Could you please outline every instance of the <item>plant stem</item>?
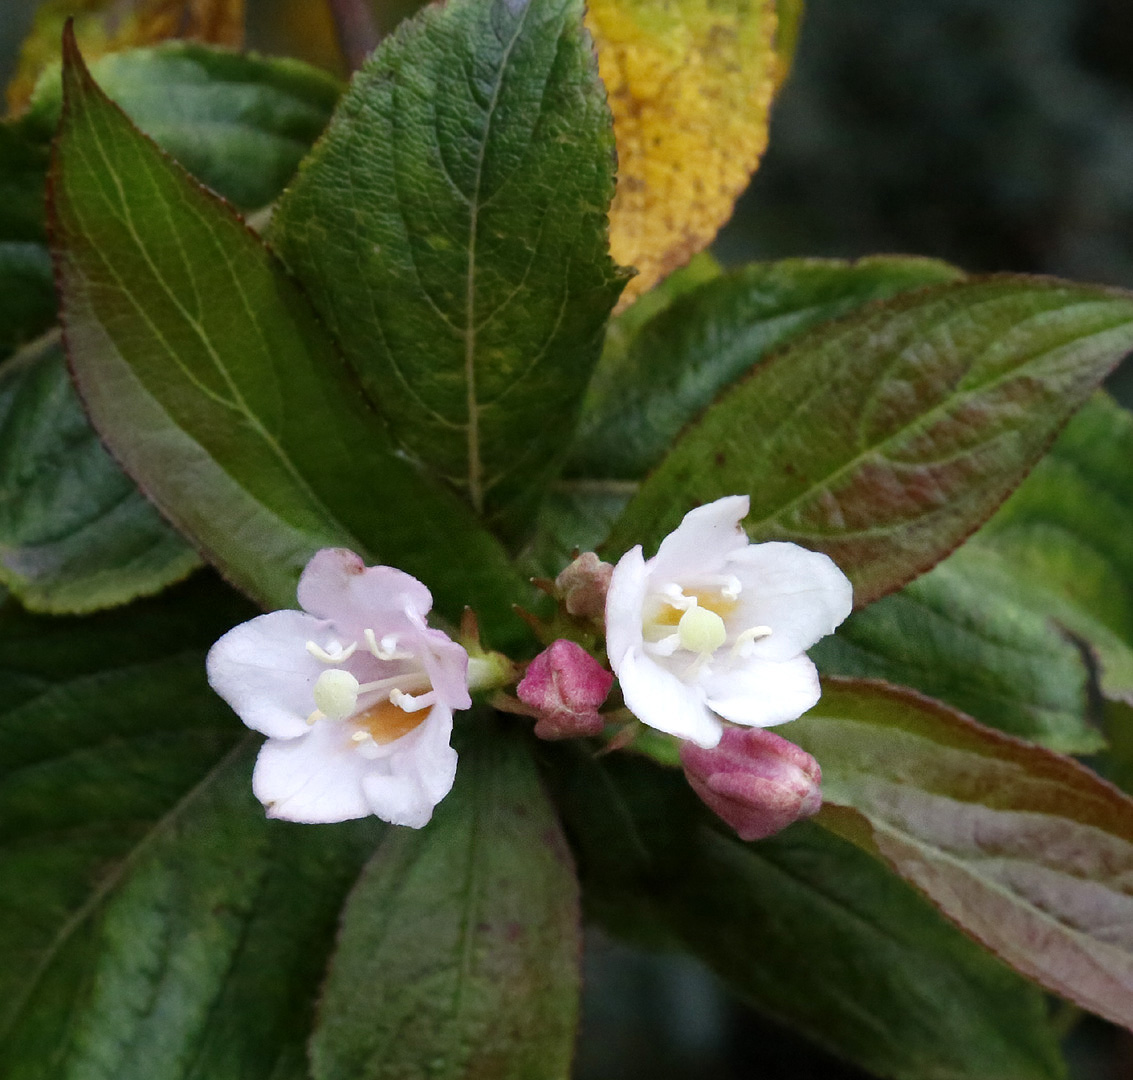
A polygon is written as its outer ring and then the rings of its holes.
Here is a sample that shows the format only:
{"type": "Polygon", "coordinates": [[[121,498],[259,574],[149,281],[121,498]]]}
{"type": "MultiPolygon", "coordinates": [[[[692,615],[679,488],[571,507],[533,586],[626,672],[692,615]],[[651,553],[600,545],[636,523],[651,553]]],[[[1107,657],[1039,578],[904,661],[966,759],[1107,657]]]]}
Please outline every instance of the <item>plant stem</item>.
{"type": "Polygon", "coordinates": [[[380,38],[373,15],[367,0],[329,0],[339,45],[351,71],[357,70],[379,42],[380,38]]]}

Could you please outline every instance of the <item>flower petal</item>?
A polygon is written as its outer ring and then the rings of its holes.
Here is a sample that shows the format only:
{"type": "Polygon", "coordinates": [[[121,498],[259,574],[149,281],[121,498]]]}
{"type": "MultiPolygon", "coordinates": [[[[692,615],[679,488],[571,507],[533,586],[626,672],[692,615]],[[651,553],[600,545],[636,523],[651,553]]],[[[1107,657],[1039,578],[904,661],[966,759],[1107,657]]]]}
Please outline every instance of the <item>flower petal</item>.
{"type": "Polygon", "coordinates": [[[719,741],[724,730],[721,722],[706,705],[699,689],[684,683],[678,677],[639,652],[631,651],[622,658],[617,672],[626,706],[642,722],[661,731],[692,741],[705,748],[714,747],[719,741]]]}
{"type": "Polygon", "coordinates": [[[761,625],[773,628],[772,635],[754,643],[750,656],[771,661],[785,661],[799,655],[838,626],[852,611],[852,586],[848,579],[827,555],[807,550],[792,543],[769,542],[752,545],[732,556],[729,566],[743,584],[739,606],[729,619],[730,625],[739,629],[761,625]]]}
{"type": "Polygon", "coordinates": [[[750,497],[737,495],[721,498],[687,513],[679,526],[662,541],[656,555],[649,563],[650,578],[654,583],[697,579],[716,572],[731,555],[747,546],[749,541],[739,524],[749,512],[750,497]]]}
{"type": "Polygon", "coordinates": [[[305,823],[327,823],[363,817],[373,812],[363,792],[363,778],[373,764],[358,753],[349,739],[350,729],[345,725],[323,720],[310,728],[305,737],[283,741],[269,738],[260,751],[253,774],[253,792],[266,808],[269,817],[305,823]]]}
{"type": "Polygon", "coordinates": [[[372,770],[363,778],[362,787],[371,812],[393,824],[419,828],[428,823],[435,807],[450,791],[454,781],[458,754],[451,748],[452,714],[447,708],[435,707],[426,720],[413,734],[398,741],[407,744],[379,762],[383,770],[372,770]]]}
{"type": "Polygon", "coordinates": [[[613,670],[617,675],[624,657],[633,649],[641,646],[643,640],[642,619],[648,580],[648,569],[640,546],[636,546],[624,555],[613,570],[606,601],[606,637],[607,653],[613,670]]]}
{"type": "Polygon", "coordinates": [[[304,610],[320,618],[331,620],[346,634],[359,638],[365,628],[372,628],[379,638],[384,634],[409,632],[415,624],[407,613],[412,612],[423,618],[432,606],[432,597],[426,586],[411,575],[392,567],[384,566],[366,567],[360,557],[347,549],[327,548],[316,553],[305,568],[298,585],[298,600],[304,610]]]}
{"type": "Polygon", "coordinates": [[[820,698],[820,687],[817,669],[807,656],[801,655],[784,662],[751,659],[731,670],[706,674],[702,680],[708,707],[731,722],[752,726],[767,727],[792,721],[814,706],[820,698]]]}
{"type": "Polygon", "coordinates": [[[305,648],[309,639],[324,640],[330,629],[329,624],[304,612],[282,610],[257,617],[230,630],[211,647],[206,662],[209,684],[226,700],[247,726],[276,739],[291,739],[308,733],[307,716],[315,709],[312,688],[322,669],[305,648]]]}
{"type": "Polygon", "coordinates": [[[434,629],[422,629],[416,638],[408,637],[406,644],[420,660],[433,688],[441,701],[451,709],[467,709],[472,705],[468,687],[468,655],[463,646],[453,641],[442,631],[434,629]]]}

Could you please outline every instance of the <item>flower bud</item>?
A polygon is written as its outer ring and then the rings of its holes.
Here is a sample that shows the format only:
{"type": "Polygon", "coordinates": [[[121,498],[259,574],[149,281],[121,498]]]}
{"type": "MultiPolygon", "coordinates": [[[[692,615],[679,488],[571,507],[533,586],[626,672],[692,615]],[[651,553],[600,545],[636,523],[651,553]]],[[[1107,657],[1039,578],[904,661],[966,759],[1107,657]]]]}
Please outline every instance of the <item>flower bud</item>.
{"type": "Polygon", "coordinates": [[[585,552],[580,555],[558,575],[555,581],[556,588],[568,613],[576,617],[603,620],[607,593],[613,569],[612,564],[604,562],[593,552],[585,552]]]}
{"type": "Polygon", "coordinates": [[[519,699],[533,710],[537,718],[534,734],[543,739],[557,739],[597,735],[603,730],[604,722],[597,710],[605,700],[613,683],[613,674],[605,669],[587,652],[571,640],[558,639],[531,662],[516,691],[519,699]]]}
{"type": "Polygon", "coordinates": [[[687,780],[703,802],[747,841],[762,839],[777,833],[795,821],[813,815],[821,806],[821,770],[814,758],[797,746],[765,729],[728,727],[717,747],[706,749],[688,741],[682,745],[681,758],[687,780]]]}

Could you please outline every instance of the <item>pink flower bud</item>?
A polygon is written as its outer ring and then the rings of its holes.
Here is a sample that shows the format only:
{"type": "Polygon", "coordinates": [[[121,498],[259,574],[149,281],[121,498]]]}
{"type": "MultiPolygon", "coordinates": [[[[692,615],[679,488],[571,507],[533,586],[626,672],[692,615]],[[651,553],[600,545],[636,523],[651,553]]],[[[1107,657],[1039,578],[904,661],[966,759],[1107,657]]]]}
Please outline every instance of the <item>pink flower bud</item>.
{"type": "Polygon", "coordinates": [[[567,611],[571,616],[600,620],[604,618],[606,598],[613,570],[612,564],[604,562],[593,552],[585,552],[580,555],[557,576],[555,585],[567,611]]]}
{"type": "Polygon", "coordinates": [[[813,815],[821,806],[821,770],[814,758],[797,746],[765,729],[728,727],[716,748],[706,749],[688,741],[682,745],[681,759],[688,781],[703,802],[747,841],[762,839],[780,831],[795,821],[813,815]]]}
{"type": "Polygon", "coordinates": [[[537,717],[535,733],[539,738],[556,739],[596,735],[603,730],[604,722],[597,710],[605,700],[613,683],[613,674],[605,669],[588,653],[573,641],[558,639],[531,662],[524,677],[517,686],[517,697],[534,711],[537,717]]]}

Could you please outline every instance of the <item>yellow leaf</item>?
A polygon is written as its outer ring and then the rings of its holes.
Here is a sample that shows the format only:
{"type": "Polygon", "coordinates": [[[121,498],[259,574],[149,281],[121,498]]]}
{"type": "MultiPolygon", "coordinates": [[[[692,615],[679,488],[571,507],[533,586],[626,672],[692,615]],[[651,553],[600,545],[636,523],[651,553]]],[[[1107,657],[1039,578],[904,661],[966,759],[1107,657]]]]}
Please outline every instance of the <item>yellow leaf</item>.
{"type": "Polygon", "coordinates": [[[15,114],[25,108],[42,70],[59,58],[62,29],[68,17],[74,15],[76,36],[84,56],[90,61],[108,52],[151,44],[171,38],[183,38],[237,47],[243,43],[244,0],[45,0],[39,7],[30,33],[23,43],[16,72],[7,89],[8,112],[15,114]]]}
{"type": "Polygon", "coordinates": [[[766,145],[770,104],[784,70],[776,45],[776,0],[590,0],[587,23],[597,46],[599,68],[612,108],[619,163],[617,189],[610,216],[611,252],[619,264],[636,266],[639,272],[623,293],[621,308],[708,245],[731,214],[735,200],[747,184],[766,145]]]}

